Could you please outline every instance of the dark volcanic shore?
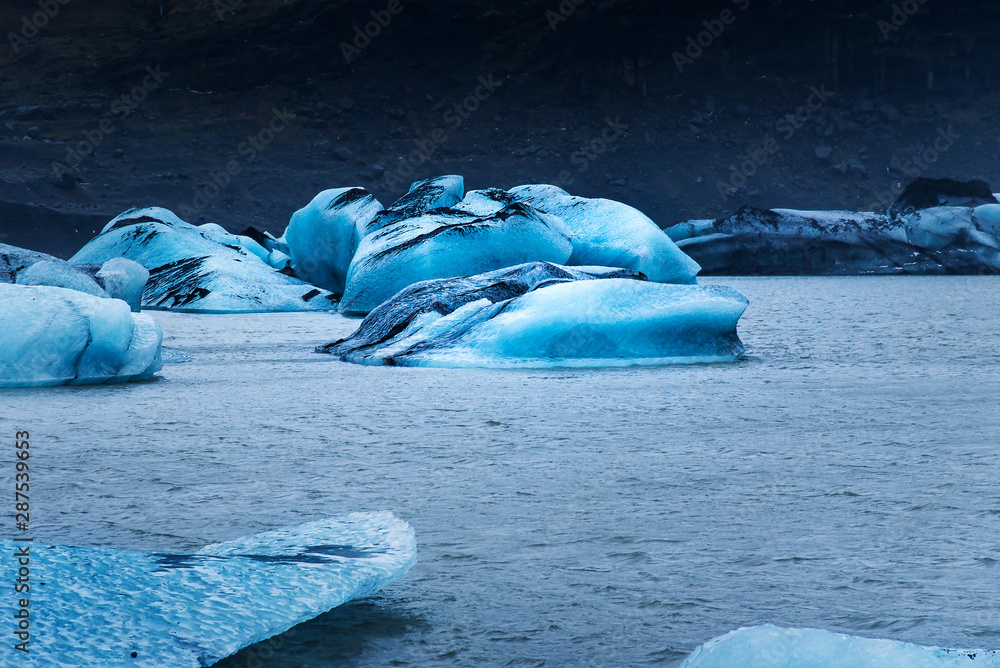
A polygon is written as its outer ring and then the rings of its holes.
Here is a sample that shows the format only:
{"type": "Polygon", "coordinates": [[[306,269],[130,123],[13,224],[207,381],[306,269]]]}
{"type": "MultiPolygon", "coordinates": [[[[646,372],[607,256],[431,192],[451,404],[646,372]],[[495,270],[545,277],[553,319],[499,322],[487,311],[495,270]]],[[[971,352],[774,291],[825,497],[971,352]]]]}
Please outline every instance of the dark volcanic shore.
{"type": "MultiPolygon", "coordinates": [[[[1000,64],[991,35],[1000,24],[995,7],[949,8],[931,3],[890,31],[892,2],[849,8],[846,3],[789,3],[778,8],[740,0],[709,7],[697,3],[579,2],[549,3],[309,2],[288,3],[108,2],[63,6],[32,39],[0,53],[0,234],[2,241],[67,257],[93,236],[104,222],[130,206],[164,205],[193,222],[215,221],[236,232],[250,225],[280,234],[291,213],[327,187],[364,185],[388,205],[412,180],[445,173],[463,174],[468,189],[536,182],[558,183],[574,193],[614,198],[638,207],[664,227],[686,219],[726,216],[744,203],[760,207],[871,209],[891,203],[893,187],[915,176],[983,179],[1000,188],[1000,64]]],[[[15,34],[38,4],[22,3],[5,9],[0,26],[15,34]]]]}

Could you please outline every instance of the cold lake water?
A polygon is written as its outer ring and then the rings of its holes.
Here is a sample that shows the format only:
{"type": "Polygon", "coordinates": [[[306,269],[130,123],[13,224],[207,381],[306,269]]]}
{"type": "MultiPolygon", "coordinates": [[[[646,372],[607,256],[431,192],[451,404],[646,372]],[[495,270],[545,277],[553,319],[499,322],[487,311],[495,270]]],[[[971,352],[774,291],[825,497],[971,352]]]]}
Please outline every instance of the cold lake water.
{"type": "Polygon", "coordinates": [[[268,529],[354,511],[392,510],[416,529],[419,561],[409,574],[373,598],[347,604],[273,641],[246,649],[218,666],[575,666],[676,665],[699,644],[737,627],[768,622],[951,647],[1000,649],[1000,279],[989,277],[722,278],[703,281],[735,286],[752,300],[740,326],[748,357],[737,364],[560,370],[461,370],[354,366],[312,350],[351,332],[359,322],[328,314],[202,316],[156,312],[166,335],[167,362],[157,381],[118,386],[9,390],[0,392],[0,434],[28,428],[32,435],[32,524],[36,541],[178,552],[268,529]]]}

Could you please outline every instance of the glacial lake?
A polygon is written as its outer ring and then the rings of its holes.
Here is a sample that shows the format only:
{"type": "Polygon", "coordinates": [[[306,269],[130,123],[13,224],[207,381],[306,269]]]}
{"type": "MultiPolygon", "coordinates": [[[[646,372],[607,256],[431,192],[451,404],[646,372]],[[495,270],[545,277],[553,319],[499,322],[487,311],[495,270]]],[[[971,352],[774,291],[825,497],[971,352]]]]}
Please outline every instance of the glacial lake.
{"type": "Polygon", "coordinates": [[[717,278],[702,281],[735,286],[752,300],[739,328],[749,353],[741,363],[716,365],[503,371],[376,368],[345,364],[312,350],[351,332],[359,322],[328,314],[202,316],[155,312],[165,332],[169,360],[157,381],[121,386],[7,390],[0,393],[1,433],[32,432],[32,525],[36,541],[177,552],[259,531],[355,511],[392,510],[416,528],[420,563],[374,598],[351,603],[217,664],[223,667],[676,665],[700,643],[738,627],[768,622],[951,647],[1000,649],[1000,277],[864,277],[856,278],[717,278]]]}

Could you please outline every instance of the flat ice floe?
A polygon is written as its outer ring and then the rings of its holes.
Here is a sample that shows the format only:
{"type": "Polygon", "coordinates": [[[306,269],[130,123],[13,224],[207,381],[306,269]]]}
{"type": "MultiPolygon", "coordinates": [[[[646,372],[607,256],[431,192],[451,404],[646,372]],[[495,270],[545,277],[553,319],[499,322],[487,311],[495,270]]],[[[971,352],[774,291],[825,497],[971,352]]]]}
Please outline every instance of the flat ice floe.
{"type": "Polygon", "coordinates": [[[697,260],[707,273],[729,275],[965,274],[1000,273],[1000,208],[984,182],[965,184],[944,180],[916,179],[885,213],[837,211],[803,211],[787,209],[761,209],[745,206],[723,220],[690,220],[667,229],[680,248],[697,260]],[[966,192],[956,197],[956,190],[966,192]]]}
{"type": "MultiPolygon", "coordinates": [[[[30,545],[31,573],[31,626],[30,654],[15,651],[11,640],[2,651],[10,665],[30,667],[61,666],[171,668],[197,668],[211,665],[245,647],[278,634],[350,600],[374,594],[407,571],[416,560],[416,541],[411,527],[389,513],[357,513],[341,518],[323,520],[204,547],[193,554],[168,554],[2,541],[3,554],[14,555],[15,546],[30,545]]],[[[14,560],[5,558],[3,570],[8,583],[15,581],[14,560]]]]}
{"type": "Polygon", "coordinates": [[[76,264],[102,264],[114,258],[126,258],[139,263],[149,271],[150,276],[143,295],[143,305],[148,308],[196,312],[232,313],[282,311],[323,311],[336,309],[336,298],[330,292],[279,272],[259,256],[263,249],[255,253],[247,249],[257,241],[228,233],[223,227],[211,224],[196,226],[186,223],[165,208],[131,209],[109,222],[100,235],[88,242],[69,262],[76,264]]]}
{"type": "Polygon", "coordinates": [[[411,285],[368,315],[352,336],[319,349],[353,363],[380,365],[454,367],[522,367],[601,366],[734,361],[745,351],[737,333],[737,323],[749,303],[741,293],[726,287],[652,283],[635,271],[597,267],[562,267],[549,263],[531,263],[466,278],[433,280],[411,285]]]}
{"type": "Polygon", "coordinates": [[[881,639],[870,639],[815,629],[790,629],[767,625],[739,629],[709,641],[698,648],[681,664],[681,668],[964,668],[1000,668],[1000,651],[943,649],[881,639]]]}
{"type": "Polygon", "coordinates": [[[563,264],[573,252],[569,234],[560,222],[523,203],[515,203],[481,218],[456,209],[436,209],[393,223],[366,236],[361,242],[348,270],[346,287],[340,309],[347,313],[367,313],[409,285],[425,280],[472,275],[532,261],[544,261],[563,264]]]}
{"type": "Polygon", "coordinates": [[[162,367],[161,352],[162,330],[150,315],[132,313],[127,302],[90,295],[74,290],[58,287],[0,284],[0,387],[19,387],[132,381],[150,378],[162,367]]]}

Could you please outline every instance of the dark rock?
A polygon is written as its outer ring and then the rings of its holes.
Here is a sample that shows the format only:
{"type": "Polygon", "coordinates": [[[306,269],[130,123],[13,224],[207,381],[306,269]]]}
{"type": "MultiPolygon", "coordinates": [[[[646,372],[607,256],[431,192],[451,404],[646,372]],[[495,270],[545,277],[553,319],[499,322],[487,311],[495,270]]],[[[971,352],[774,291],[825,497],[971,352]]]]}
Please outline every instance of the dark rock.
{"type": "Polygon", "coordinates": [[[41,133],[40,128],[36,126],[33,126],[26,131],[26,136],[31,139],[36,140],[40,139],[41,133]]]}
{"type": "Polygon", "coordinates": [[[833,149],[829,146],[821,146],[823,145],[815,147],[815,154],[818,159],[822,161],[827,161],[830,157],[833,149]]]}
{"type": "Polygon", "coordinates": [[[978,206],[984,204],[998,203],[992,192],[990,185],[983,180],[973,180],[965,182],[949,179],[935,179],[919,177],[906,186],[894,203],[888,208],[887,213],[892,216],[898,216],[917,210],[940,206],[978,206]]]}
{"type": "Polygon", "coordinates": [[[332,151],[333,155],[337,158],[343,161],[347,161],[353,158],[353,152],[348,148],[344,146],[336,146],[332,151]]]}

